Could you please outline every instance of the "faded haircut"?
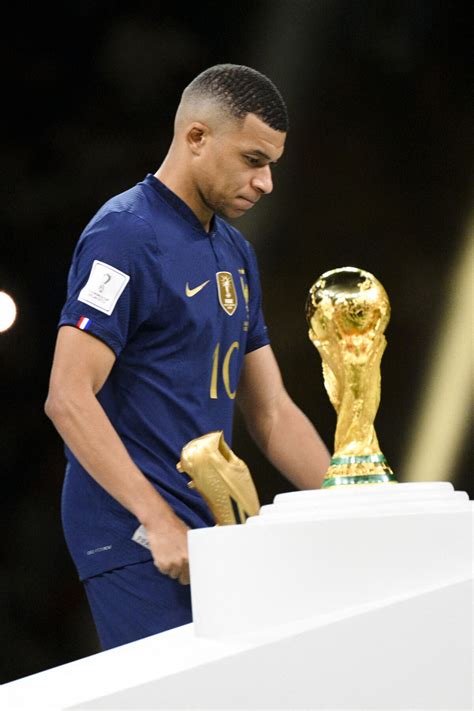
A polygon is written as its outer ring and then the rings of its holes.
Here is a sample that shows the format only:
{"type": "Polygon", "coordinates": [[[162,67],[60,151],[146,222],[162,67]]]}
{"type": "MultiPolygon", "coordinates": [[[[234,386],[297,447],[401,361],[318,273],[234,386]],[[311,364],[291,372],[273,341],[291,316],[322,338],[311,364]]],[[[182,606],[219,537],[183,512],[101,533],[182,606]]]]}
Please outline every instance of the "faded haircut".
{"type": "Polygon", "coordinates": [[[258,117],[272,129],[283,132],[288,132],[289,122],[287,108],[279,90],[269,78],[256,70],[246,66],[226,63],[213,66],[200,73],[185,89],[183,93],[183,99],[210,99],[215,101],[219,104],[235,119],[242,120],[250,113],[258,117]]]}

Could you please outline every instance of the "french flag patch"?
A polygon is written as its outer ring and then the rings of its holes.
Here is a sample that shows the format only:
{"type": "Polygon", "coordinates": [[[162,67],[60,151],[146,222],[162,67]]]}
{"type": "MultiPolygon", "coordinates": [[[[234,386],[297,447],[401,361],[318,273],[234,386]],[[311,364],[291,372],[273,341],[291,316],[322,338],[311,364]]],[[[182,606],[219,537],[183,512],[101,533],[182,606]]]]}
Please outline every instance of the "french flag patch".
{"type": "Polygon", "coordinates": [[[82,330],[88,330],[88,329],[90,325],[90,319],[84,316],[81,316],[77,322],[76,327],[82,330]]]}

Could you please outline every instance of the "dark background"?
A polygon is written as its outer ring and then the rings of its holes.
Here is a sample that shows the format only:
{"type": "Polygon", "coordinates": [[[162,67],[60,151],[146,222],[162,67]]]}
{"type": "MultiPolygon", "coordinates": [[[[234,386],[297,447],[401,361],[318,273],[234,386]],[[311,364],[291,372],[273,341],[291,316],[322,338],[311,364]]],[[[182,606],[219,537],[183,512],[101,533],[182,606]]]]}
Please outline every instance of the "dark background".
{"type": "MultiPolygon", "coordinates": [[[[388,347],[382,363],[382,398],[376,425],[381,446],[395,472],[400,471],[423,395],[423,380],[436,346],[446,299],[457,286],[451,271],[466,234],[472,173],[471,18],[470,2],[332,0],[283,2],[200,3],[184,13],[182,3],[83,0],[77,3],[13,10],[0,51],[3,66],[2,153],[3,189],[0,248],[0,288],[14,296],[20,310],[15,327],[0,335],[1,381],[0,449],[3,474],[2,599],[2,681],[8,681],[97,652],[95,633],[82,589],[62,537],[59,507],[64,461],[61,441],[43,412],[59,313],[65,296],[66,278],[73,248],[85,224],[105,200],[157,170],[171,139],[174,113],[184,86],[205,67],[225,61],[250,65],[273,78],[287,100],[291,122],[285,155],[274,172],[275,192],[237,225],[254,244],[259,258],[267,324],[287,388],[332,448],[336,419],[324,389],[319,356],[308,339],[303,307],[309,287],[324,270],[353,264],[373,272],[385,286],[392,304],[392,319],[387,331],[388,347]]],[[[233,450],[249,464],[263,504],[291,487],[256,451],[237,416],[233,450]]],[[[468,441],[459,451],[446,478],[474,496],[468,441]]]]}

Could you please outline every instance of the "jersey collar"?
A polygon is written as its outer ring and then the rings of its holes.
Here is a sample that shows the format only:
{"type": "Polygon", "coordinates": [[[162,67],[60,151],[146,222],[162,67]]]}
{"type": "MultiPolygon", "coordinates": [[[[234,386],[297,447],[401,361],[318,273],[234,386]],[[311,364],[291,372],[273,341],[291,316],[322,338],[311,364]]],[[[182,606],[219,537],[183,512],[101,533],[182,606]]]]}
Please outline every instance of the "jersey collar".
{"type": "Polygon", "coordinates": [[[217,228],[215,214],[211,219],[209,232],[207,232],[195,214],[185,202],[153,174],[148,173],[142,182],[155,190],[165,202],[178,212],[190,225],[201,233],[207,236],[213,236],[217,228]]]}

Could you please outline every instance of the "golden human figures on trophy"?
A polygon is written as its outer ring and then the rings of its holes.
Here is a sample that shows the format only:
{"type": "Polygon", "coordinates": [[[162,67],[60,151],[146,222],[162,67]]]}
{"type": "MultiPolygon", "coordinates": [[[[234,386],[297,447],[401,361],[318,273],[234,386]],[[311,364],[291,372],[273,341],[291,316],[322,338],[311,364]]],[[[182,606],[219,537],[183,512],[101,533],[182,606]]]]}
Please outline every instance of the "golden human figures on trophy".
{"type": "Polygon", "coordinates": [[[390,317],[390,305],[388,297],[381,283],[371,273],[352,267],[345,267],[325,272],[310,288],[306,306],[306,314],[309,327],[309,337],[321,355],[325,387],[337,414],[337,422],[334,453],[322,486],[396,482],[393,472],[388,465],[377,440],[374,423],[380,400],[380,363],[386,344],[384,333],[390,317]]]}

